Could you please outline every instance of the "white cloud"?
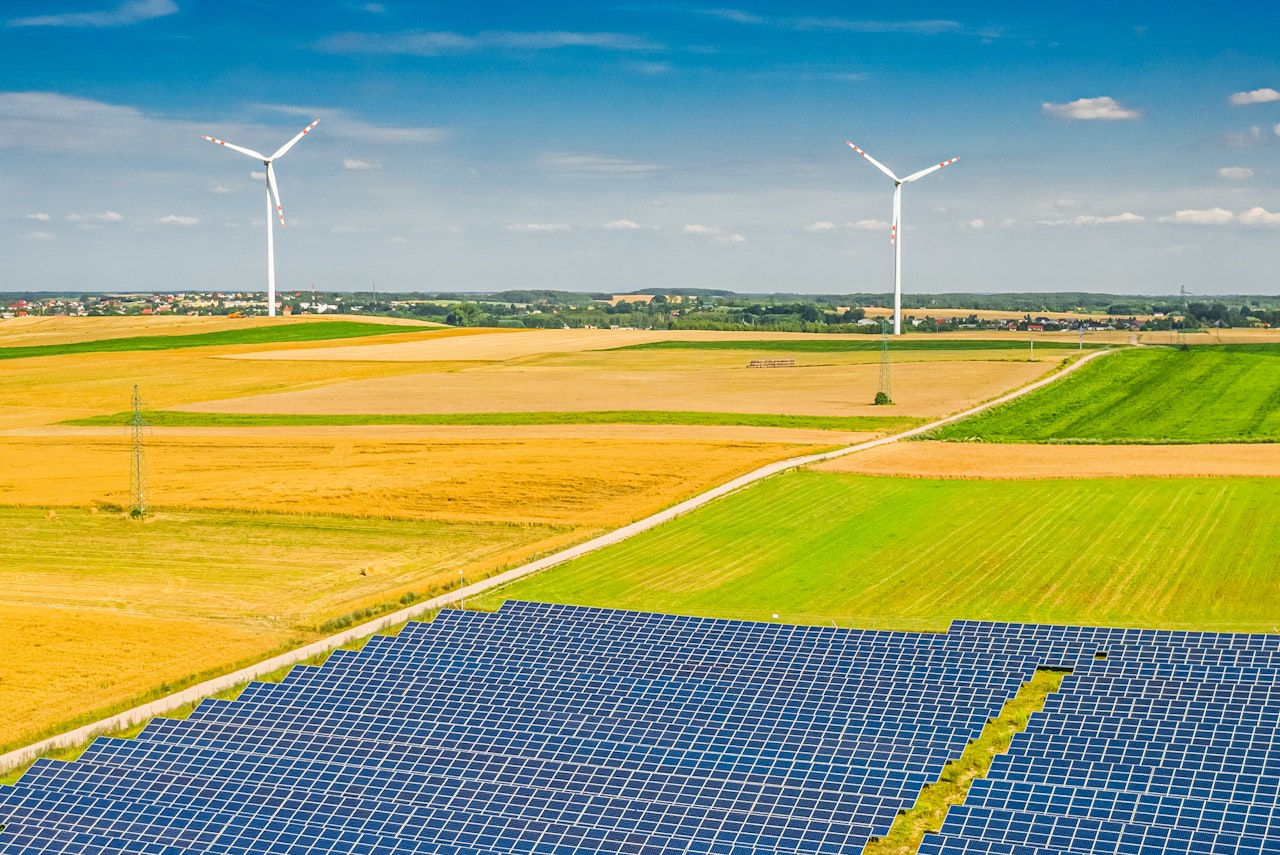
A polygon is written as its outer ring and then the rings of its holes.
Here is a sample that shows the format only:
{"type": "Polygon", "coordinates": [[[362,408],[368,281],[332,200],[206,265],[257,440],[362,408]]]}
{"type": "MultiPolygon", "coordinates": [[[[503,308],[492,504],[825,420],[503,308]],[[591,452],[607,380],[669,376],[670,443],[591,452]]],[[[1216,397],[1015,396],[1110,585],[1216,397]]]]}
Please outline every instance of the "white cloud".
{"type": "Polygon", "coordinates": [[[979,218],[968,220],[967,227],[972,230],[981,230],[985,228],[985,222],[979,218]]]}
{"type": "Polygon", "coordinates": [[[557,153],[544,156],[541,161],[549,167],[561,172],[593,175],[643,175],[662,170],[662,166],[607,156],[579,153],[557,153]]]}
{"type": "Polygon", "coordinates": [[[1092,98],[1082,98],[1071,102],[1059,104],[1047,102],[1042,103],[1042,111],[1055,117],[1073,120],[1125,120],[1138,118],[1142,115],[1139,111],[1126,108],[1109,96],[1092,98]]]}
{"type": "Polygon", "coordinates": [[[569,232],[570,228],[567,224],[553,223],[548,224],[534,223],[528,223],[526,224],[510,224],[506,226],[507,230],[517,233],[534,234],[559,233],[569,232]]]}
{"type": "Polygon", "coordinates": [[[727,237],[727,241],[733,243],[739,243],[746,242],[746,237],[739,233],[733,233],[727,237]]]}
{"type": "Polygon", "coordinates": [[[1276,136],[1280,137],[1280,123],[1278,123],[1273,127],[1273,131],[1276,136]]]}
{"type": "Polygon", "coordinates": [[[1255,207],[1240,214],[1238,220],[1241,224],[1250,225],[1280,225],[1280,212],[1272,213],[1260,207],[1255,207]]]}
{"type": "Polygon", "coordinates": [[[315,47],[324,52],[342,54],[399,54],[425,56],[496,49],[536,51],[580,47],[619,51],[646,51],[661,50],[665,46],[640,36],[607,32],[591,33],[560,31],[535,31],[531,32],[489,31],[466,35],[445,31],[410,31],[398,33],[339,33],[321,40],[315,47]]]}
{"type": "Polygon", "coordinates": [[[29,219],[46,222],[51,220],[51,216],[46,213],[33,213],[25,215],[29,219]]]}
{"type": "Polygon", "coordinates": [[[722,234],[722,230],[717,227],[708,226],[697,224],[685,224],[682,229],[682,233],[686,234],[706,236],[714,236],[722,234]]]}
{"type": "Polygon", "coordinates": [[[1246,179],[1251,177],[1255,174],[1252,169],[1244,167],[1225,167],[1218,170],[1218,176],[1225,179],[1238,180],[1246,179]]]}
{"type": "Polygon", "coordinates": [[[265,172],[259,171],[252,171],[249,173],[251,178],[257,181],[264,181],[266,176],[265,172]]]}
{"type": "Polygon", "coordinates": [[[1124,212],[1119,214],[1102,216],[1092,215],[1080,215],[1072,218],[1052,220],[1040,220],[1038,224],[1054,226],[1062,225],[1073,226],[1104,225],[1109,224],[1141,222],[1145,220],[1143,216],[1130,212],[1124,212]]]}
{"type": "Polygon", "coordinates": [[[1221,225],[1234,222],[1235,216],[1233,212],[1219,207],[1209,209],[1198,209],[1179,210],[1171,217],[1162,217],[1160,222],[1169,222],[1177,224],[1204,225],[1221,225]]]}
{"type": "Polygon", "coordinates": [[[890,229],[890,224],[885,221],[870,219],[865,219],[841,224],[824,221],[815,222],[804,228],[804,230],[813,233],[825,232],[840,229],[864,231],[886,231],[890,229]]]}
{"type": "Polygon", "coordinates": [[[109,210],[99,214],[72,214],[68,215],[67,219],[72,222],[79,223],[113,223],[122,221],[124,219],[122,215],[116,212],[109,210]]]}
{"type": "Polygon", "coordinates": [[[361,159],[349,158],[343,158],[343,169],[360,171],[378,168],[379,164],[361,159]]]}
{"type": "Polygon", "coordinates": [[[32,231],[22,235],[23,240],[48,240],[53,239],[54,235],[48,232],[42,231],[32,231]]]}
{"type": "Polygon", "coordinates": [[[634,221],[627,219],[620,219],[608,223],[603,226],[604,229],[617,231],[636,230],[642,227],[634,221]]]}
{"type": "Polygon", "coordinates": [[[210,192],[217,194],[223,194],[232,193],[231,189],[223,185],[219,184],[211,188],[210,192]]]}
{"type": "Polygon", "coordinates": [[[188,226],[198,224],[199,220],[197,217],[171,214],[157,220],[159,223],[164,224],[188,226]]]}
{"type": "Polygon", "coordinates": [[[101,11],[57,14],[11,19],[6,23],[10,27],[49,27],[104,28],[129,25],[173,14],[179,11],[178,6],[171,0],[129,0],[112,9],[101,11]]]}
{"type": "Polygon", "coordinates": [[[1280,91],[1270,87],[1234,93],[1229,98],[1230,103],[1237,106],[1280,101],[1280,91]]]}

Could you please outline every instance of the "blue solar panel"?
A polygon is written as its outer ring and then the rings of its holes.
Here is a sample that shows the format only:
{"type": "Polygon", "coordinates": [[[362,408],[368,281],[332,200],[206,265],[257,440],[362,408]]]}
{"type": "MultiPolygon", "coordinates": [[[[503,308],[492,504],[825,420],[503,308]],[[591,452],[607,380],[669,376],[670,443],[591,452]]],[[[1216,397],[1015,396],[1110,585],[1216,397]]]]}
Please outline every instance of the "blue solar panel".
{"type": "Polygon", "coordinates": [[[1275,637],[957,621],[946,634],[841,630],[514,602],[494,614],[451,611],[292,673],[280,684],[252,684],[236,701],[206,701],[186,721],[156,720],[133,740],[100,739],[75,763],[40,761],[15,786],[0,789],[0,855],[64,852],[350,853],[720,855],[855,852],[889,825],[1039,667],[1073,668],[1060,691],[921,850],[926,853],[1275,852],[1280,848],[1280,748],[1271,747],[1280,717],[1280,645],[1275,637]]]}

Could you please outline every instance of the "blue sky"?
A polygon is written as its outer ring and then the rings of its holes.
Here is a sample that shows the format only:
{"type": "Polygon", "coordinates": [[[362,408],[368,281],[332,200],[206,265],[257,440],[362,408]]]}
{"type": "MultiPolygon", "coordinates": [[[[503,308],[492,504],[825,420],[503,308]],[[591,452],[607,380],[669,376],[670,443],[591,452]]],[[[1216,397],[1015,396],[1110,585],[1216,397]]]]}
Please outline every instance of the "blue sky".
{"type": "Polygon", "coordinates": [[[905,292],[1086,290],[1125,293],[1277,293],[1280,282],[1280,6],[1098,3],[1024,4],[648,3],[266,2],[262,0],[8,0],[0,25],[0,291],[264,289],[266,217],[259,163],[201,140],[202,133],[270,153],[317,117],[320,126],[275,165],[288,228],[275,231],[279,289],[477,290],[548,288],[623,293],[657,287],[834,293],[890,290],[894,260],[887,236],[893,184],[843,144],[850,139],[902,176],[955,155],[961,161],[903,189],[905,292]]]}

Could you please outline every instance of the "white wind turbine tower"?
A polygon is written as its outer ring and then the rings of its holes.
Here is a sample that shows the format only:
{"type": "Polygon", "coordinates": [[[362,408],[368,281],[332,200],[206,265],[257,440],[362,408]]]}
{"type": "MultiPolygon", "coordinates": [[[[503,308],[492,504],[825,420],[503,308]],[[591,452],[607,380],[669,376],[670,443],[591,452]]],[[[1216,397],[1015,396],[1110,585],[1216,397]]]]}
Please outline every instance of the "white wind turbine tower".
{"type": "Polygon", "coordinates": [[[275,212],[279,217],[282,228],[285,224],[276,180],[274,175],[273,162],[288,152],[299,140],[313,129],[319,123],[318,118],[268,158],[256,151],[205,135],[204,139],[262,161],[265,167],[267,214],[266,218],[267,242],[268,315],[274,317],[276,313],[276,297],[273,228],[273,196],[275,212]]]}
{"type": "Polygon", "coordinates": [[[846,144],[869,161],[895,183],[893,202],[893,215],[891,229],[891,244],[895,249],[894,302],[894,334],[899,335],[901,331],[901,233],[900,227],[901,215],[901,193],[902,185],[916,180],[957,161],[959,157],[955,157],[900,179],[891,171],[853,143],[848,140],[846,144]]]}

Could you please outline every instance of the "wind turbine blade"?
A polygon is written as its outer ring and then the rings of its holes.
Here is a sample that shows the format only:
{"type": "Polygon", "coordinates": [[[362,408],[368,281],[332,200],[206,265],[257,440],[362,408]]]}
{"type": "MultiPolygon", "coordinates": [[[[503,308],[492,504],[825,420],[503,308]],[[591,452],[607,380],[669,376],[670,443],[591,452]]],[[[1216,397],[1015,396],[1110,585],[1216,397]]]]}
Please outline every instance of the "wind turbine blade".
{"type": "Polygon", "coordinates": [[[263,161],[268,160],[265,156],[251,149],[246,148],[218,139],[205,135],[202,138],[222,146],[263,161]]]}
{"type": "Polygon", "coordinates": [[[856,152],[868,160],[877,168],[886,175],[896,182],[899,181],[898,177],[890,170],[857,146],[851,142],[846,141],[849,146],[856,152]]]}
{"type": "Polygon", "coordinates": [[[285,224],[280,198],[272,164],[269,161],[266,165],[266,175],[268,186],[274,199],[281,226],[283,228],[285,224]]]}
{"type": "Polygon", "coordinates": [[[293,138],[274,153],[269,159],[274,160],[284,155],[289,150],[304,136],[308,133],[319,123],[318,118],[305,128],[293,138]]]}
{"type": "Polygon", "coordinates": [[[915,173],[903,179],[903,183],[911,182],[951,164],[959,160],[958,156],[915,173]]]}
{"type": "Polygon", "coordinates": [[[901,183],[895,189],[893,200],[893,211],[891,229],[891,246],[895,245],[897,241],[897,234],[900,223],[901,201],[901,183]]]}

